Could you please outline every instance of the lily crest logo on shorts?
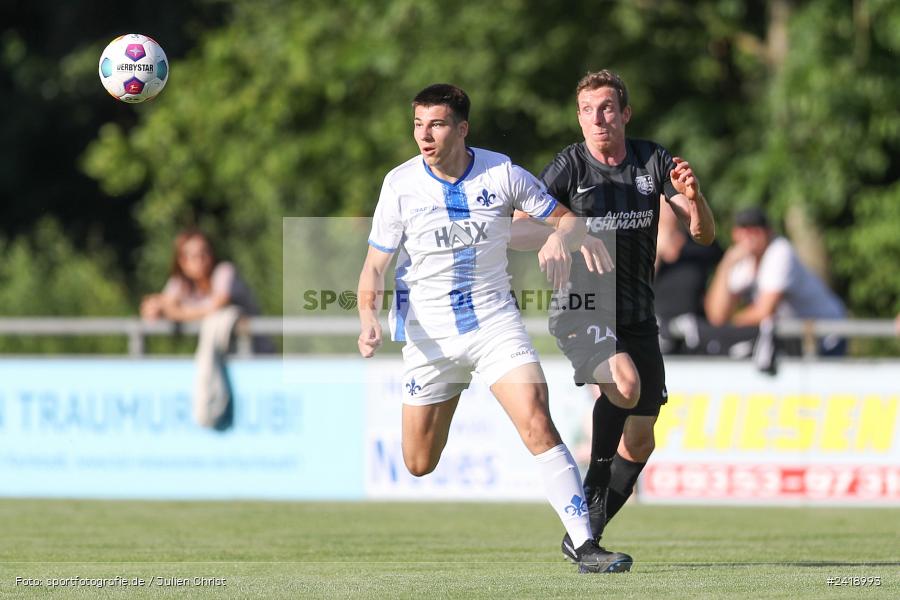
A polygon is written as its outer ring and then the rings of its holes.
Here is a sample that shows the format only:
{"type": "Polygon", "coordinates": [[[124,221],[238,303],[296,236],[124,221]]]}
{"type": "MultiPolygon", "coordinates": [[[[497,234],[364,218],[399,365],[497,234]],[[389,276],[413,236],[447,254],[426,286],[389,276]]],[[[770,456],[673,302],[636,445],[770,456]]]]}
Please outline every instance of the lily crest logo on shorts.
{"type": "Polygon", "coordinates": [[[573,516],[582,516],[588,512],[588,507],[586,501],[578,495],[574,495],[571,500],[571,504],[565,507],[566,514],[573,516]]]}
{"type": "Polygon", "coordinates": [[[489,193],[487,189],[483,189],[480,195],[476,198],[476,202],[486,207],[490,207],[496,199],[496,195],[489,193]]]}
{"type": "Polygon", "coordinates": [[[654,183],[651,175],[644,175],[635,177],[635,183],[638,190],[642,195],[651,195],[654,191],[654,183]]]}
{"type": "Polygon", "coordinates": [[[414,377],[411,381],[404,385],[407,391],[410,396],[414,396],[422,390],[421,386],[416,384],[414,377]]]}

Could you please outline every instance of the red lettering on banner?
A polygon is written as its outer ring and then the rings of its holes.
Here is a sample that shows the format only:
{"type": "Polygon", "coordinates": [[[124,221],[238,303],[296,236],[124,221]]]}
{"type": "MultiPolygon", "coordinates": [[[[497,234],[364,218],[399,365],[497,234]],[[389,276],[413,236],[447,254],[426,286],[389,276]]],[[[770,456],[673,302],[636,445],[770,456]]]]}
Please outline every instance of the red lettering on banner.
{"type": "Polygon", "coordinates": [[[900,466],[856,465],[809,465],[805,466],[765,464],[721,464],[693,463],[689,464],[651,463],[643,472],[641,494],[648,499],[712,499],[749,500],[782,499],[825,500],[871,500],[900,501],[900,466]]]}

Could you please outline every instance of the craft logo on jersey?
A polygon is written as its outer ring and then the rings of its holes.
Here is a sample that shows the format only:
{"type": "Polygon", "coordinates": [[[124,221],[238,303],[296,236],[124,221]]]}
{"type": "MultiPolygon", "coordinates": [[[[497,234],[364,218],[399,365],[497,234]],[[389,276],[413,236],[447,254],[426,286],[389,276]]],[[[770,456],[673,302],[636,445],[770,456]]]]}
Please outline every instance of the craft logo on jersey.
{"type": "Polygon", "coordinates": [[[635,177],[635,183],[638,190],[641,194],[646,195],[651,195],[654,191],[654,183],[651,175],[643,175],[635,177]]]}
{"type": "Polygon", "coordinates": [[[437,247],[443,247],[452,248],[458,245],[467,246],[471,246],[483,240],[487,239],[487,222],[467,221],[454,221],[451,226],[446,226],[434,231],[434,233],[437,247]]]}
{"type": "Polygon", "coordinates": [[[414,377],[411,381],[404,385],[407,391],[410,396],[414,396],[422,390],[421,386],[416,384],[414,377]]]}
{"type": "Polygon", "coordinates": [[[481,194],[476,198],[476,202],[483,205],[485,207],[490,207],[496,198],[496,194],[490,194],[487,189],[483,189],[481,194]]]}
{"type": "Polygon", "coordinates": [[[584,499],[577,495],[572,495],[571,504],[565,507],[565,511],[568,515],[575,516],[582,516],[588,512],[588,506],[584,499]]]}
{"type": "Polygon", "coordinates": [[[410,212],[410,214],[414,215],[427,212],[432,212],[438,209],[438,207],[435,203],[430,206],[424,206],[412,209],[410,212]]]}

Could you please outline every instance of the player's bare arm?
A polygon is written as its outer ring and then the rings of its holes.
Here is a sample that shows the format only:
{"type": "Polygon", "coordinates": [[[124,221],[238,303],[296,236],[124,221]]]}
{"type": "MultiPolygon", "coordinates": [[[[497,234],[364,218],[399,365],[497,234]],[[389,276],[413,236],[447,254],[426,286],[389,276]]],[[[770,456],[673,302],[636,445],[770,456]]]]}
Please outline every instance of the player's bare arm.
{"type": "Polygon", "coordinates": [[[586,232],[586,226],[584,220],[577,217],[562,205],[557,205],[551,214],[545,220],[555,229],[548,236],[546,241],[539,251],[538,256],[540,267],[554,287],[554,289],[564,289],[569,280],[569,276],[571,265],[571,252],[580,248],[586,232]]]}
{"type": "Polygon", "coordinates": [[[580,250],[589,271],[593,273],[600,274],[612,272],[615,268],[615,264],[603,240],[593,236],[585,235],[580,250]]]}
{"type": "Polygon", "coordinates": [[[361,354],[364,358],[371,358],[382,342],[382,331],[378,316],[380,306],[384,291],[384,275],[393,255],[370,246],[360,274],[358,288],[358,308],[360,320],[360,335],[358,339],[358,347],[361,354]]]}
{"type": "MultiPolygon", "coordinates": [[[[521,251],[530,251],[540,249],[546,241],[552,231],[550,223],[532,218],[526,212],[515,210],[511,231],[510,249],[521,251]]],[[[604,243],[601,239],[584,234],[580,248],[581,253],[590,271],[599,274],[611,272],[615,268],[614,263],[604,243]]]]}
{"type": "Polygon", "coordinates": [[[511,226],[511,235],[509,245],[510,248],[517,251],[535,251],[540,249],[546,242],[547,238],[553,230],[552,225],[548,222],[533,218],[526,212],[515,209],[511,226]]]}
{"type": "Polygon", "coordinates": [[[680,220],[689,230],[693,239],[703,245],[710,245],[715,240],[715,221],[710,208],[700,189],[699,181],[687,161],[679,157],[674,157],[675,167],[669,175],[673,185],[678,193],[670,201],[673,210],[680,220]]]}
{"type": "MultiPolygon", "coordinates": [[[[570,211],[564,207],[556,207],[564,209],[559,218],[559,224],[572,223],[576,230],[573,235],[578,236],[567,243],[567,247],[573,250],[580,250],[589,271],[593,273],[607,273],[616,268],[613,260],[601,239],[586,234],[587,230],[584,219],[578,218],[570,211]],[[575,239],[581,239],[580,243],[575,244],[575,239]]],[[[551,219],[556,212],[554,211],[547,220],[552,225],[551,219]]],[[[561,231],[558,224],[557,231],[561,231]]],[[[568,282],[568,270],[566,280],[568,282]]]]}

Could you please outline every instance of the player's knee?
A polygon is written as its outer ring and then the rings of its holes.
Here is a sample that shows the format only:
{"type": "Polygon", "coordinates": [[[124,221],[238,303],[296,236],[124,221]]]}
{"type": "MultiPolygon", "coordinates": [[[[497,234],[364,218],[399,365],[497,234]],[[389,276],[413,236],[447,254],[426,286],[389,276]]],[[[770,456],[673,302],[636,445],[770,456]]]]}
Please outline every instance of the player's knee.
{"type": "Polygon", "coordinates": [[[410,474],[416,477],[421,477],[430,473],[433,472],[437,465],[437,461],[431,461],[426,457],[404,457],[405,466],[410,474]]]}
{"type": "Polygon", "coordinates": [[[429,474],[434,470],[435,466],[425,465],[421,466],[417,465],[412,465],[414,466],[407,465],[408,472],[415,477],[422,477],[429,474]]]}
{"type": "Polygon", "coordinates": [[[621,397],[619,401],[620,407],[626,409],[631,409],[637,406],[640,398],[641,391],[640,380],[636,378],[627,378],[617,383],[617,389],[621,397]]]}
{"type": "Polygon", "coordinates": [[[641,435],[637,436],[626,436],[623,440],[628,456],[624,457],[633,462],[647,462],[655,447],[655,440],[653,436],[648,436],[641,435]]]}
{"type": "Polygon", "coordinates": [[[621,408],[628,409],[634,408],[638,404],[641,394],[641,379],[633,362],[627,353],[620,353],[608,361],[612,381],[605,386],[601,384],[601,388],[607,395],[613,403],[621,408]],[[613,385],[615,390],[610,389],[613,385]]]}

